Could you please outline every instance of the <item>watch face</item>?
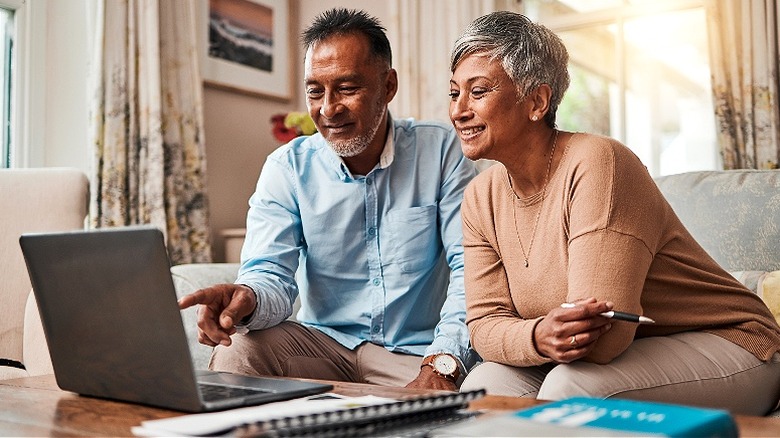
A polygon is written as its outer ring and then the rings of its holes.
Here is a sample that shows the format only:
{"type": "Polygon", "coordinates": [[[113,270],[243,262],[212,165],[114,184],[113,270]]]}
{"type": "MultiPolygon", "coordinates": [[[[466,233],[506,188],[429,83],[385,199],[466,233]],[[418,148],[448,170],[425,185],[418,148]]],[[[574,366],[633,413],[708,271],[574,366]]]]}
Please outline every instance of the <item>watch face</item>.
{"type": "Polygon", "coordinates": [[[446,375],[453,375],[457,368],[457,363],[455,359],[448,355],[438,355],[434,360],[433,364],[435,369],[440,373],[446,375]]]}

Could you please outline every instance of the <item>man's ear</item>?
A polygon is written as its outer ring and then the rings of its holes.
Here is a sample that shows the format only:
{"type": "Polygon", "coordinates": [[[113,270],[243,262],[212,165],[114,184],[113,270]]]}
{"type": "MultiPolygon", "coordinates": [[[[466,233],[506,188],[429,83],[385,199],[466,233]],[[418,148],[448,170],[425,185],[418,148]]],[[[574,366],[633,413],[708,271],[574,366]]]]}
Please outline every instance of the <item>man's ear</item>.
{"type": "Polygon", "coordinates": [[[386,90],[386,102],[388,103],[392,101],[397,92],[398,88],[398,79],[396,70],[391,68],[388,72],[385,84],[386,90]]]}

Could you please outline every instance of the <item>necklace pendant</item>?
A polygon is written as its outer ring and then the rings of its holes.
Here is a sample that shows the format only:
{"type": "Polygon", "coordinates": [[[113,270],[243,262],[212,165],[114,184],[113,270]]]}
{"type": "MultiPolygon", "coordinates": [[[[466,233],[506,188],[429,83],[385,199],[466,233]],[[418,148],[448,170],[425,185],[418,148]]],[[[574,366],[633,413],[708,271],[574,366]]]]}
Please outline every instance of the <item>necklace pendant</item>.
{"type": "MultiPolygon", "coordinates": [[[[555,129],[551,148],[544,179],[544,183],[541,195],[541,204],[538,209],[531,233],[531,237],[529,243],[529,250],[526,254],[517,226],[516,213],[516,206],[513,205],[512,213],[516,236],[524,259],[524,264],[525,268],[529,267],[528,257],[530,257],[538,224],[544,204],[547,187],[550,171],[556,148],[558,134],[559,130],[555,129]]],[[[511,177],[507,174],[508,182],[511,189],[512,183],[511,177]]],[[[515,193],[515,199],[517,199],[517,194],[515,193]]]]}

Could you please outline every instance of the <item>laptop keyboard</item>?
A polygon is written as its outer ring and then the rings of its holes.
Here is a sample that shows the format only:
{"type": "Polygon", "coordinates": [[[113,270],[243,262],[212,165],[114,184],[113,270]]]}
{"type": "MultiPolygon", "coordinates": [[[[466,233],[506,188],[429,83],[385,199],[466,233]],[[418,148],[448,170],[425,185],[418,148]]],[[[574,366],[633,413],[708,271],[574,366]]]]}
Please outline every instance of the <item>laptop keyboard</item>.
{"type": "Polygon", "coordinates": [[[198,383],[200,390],[201,396],[204,401],[214,401],[240,397],[252,396],[271,392],[265,390],[221,385],[198,383]]]}

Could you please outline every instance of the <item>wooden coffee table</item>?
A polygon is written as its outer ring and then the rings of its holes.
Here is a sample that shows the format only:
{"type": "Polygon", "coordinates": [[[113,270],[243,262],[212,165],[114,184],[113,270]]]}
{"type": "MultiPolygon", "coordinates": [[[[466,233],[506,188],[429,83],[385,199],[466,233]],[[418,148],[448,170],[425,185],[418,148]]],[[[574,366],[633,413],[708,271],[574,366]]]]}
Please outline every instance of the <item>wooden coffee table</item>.
{"type": "MultiPolygon", "coordinates": [[[[132,427],[140,425],[141,421],[184,415],[180,412],[81,396],[58,389],[53,375],[42,376],[0,381],[0,436],[130,436],[132,427]]],[[[435,391],[383,387],[371,385],[336,382],[328,382],[334,385],[334,392],[349,396],[373,395],[394,398],[416,395],[430,394],[435,391]]],[[[736,416],[741,436],[780,436],[780,418],[736,416]]],[[[536,400],[510,397],[487,396],[470,404],[470,408],[491,411],[515,410],[543,403],[536,400]]]]}

